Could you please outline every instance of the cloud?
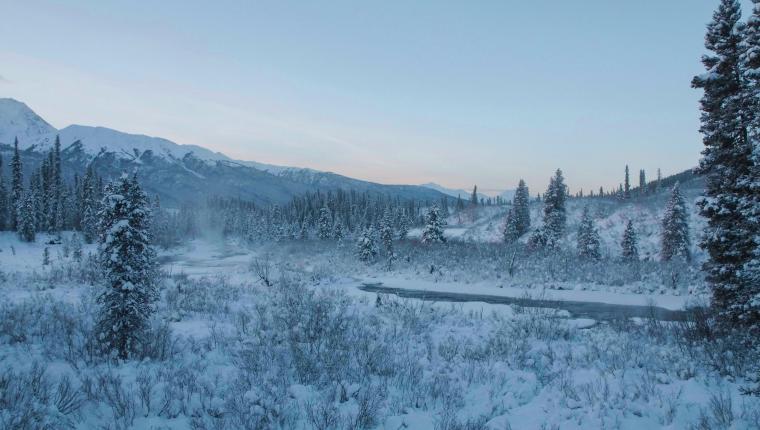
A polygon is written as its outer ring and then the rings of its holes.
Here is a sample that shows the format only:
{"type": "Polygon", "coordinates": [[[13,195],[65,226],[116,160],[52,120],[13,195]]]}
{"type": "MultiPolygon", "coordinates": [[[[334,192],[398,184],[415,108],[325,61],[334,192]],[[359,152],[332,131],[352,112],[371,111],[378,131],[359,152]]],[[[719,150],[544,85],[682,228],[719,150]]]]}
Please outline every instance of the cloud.
{"type": "Polygon", "coordinates": [[[0,75],[0,83],[9,83],[11,82],[2,75],[0,75]]]}

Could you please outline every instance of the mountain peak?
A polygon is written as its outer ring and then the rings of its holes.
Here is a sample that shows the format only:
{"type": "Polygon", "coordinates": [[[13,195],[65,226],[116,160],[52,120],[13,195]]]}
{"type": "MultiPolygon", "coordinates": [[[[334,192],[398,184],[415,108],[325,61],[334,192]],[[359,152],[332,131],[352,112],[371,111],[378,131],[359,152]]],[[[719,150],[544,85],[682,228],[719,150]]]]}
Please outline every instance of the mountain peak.
{"type": "Polygon", "coordinates": [[[12,144],[15,138],[18,138],[20,147],[25,148],[35,144],[45,143],[51,138],[50,136],[55,133],[56,129],[39,116],[30,108],[24,103],[12,98],[0,98],[0,143],[12,144]]]}

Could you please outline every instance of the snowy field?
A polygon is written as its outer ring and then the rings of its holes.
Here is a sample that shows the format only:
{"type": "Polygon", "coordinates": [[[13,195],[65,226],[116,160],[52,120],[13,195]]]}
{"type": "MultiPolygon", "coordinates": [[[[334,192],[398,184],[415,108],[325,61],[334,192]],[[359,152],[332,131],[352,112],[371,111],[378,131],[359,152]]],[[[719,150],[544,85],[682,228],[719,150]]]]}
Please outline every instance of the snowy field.
{"type": "Polygon", "coordinates": [[[149,342],[139,360],[116,364],[104,361],[94,354],[87,337],[92,327],[98,280],[91,260],[75,261],[62,245],[45,245],[45,237],[32,244],[20,244],[13,235],[3,234],[1,242],[0,370],[0,428],[45,428],[236,429],[241,428],[366,429],[643,429],[747,429],[760,427],[760,401],[739,394],[746,382],[725,376],[743,364],[739,357],[721,356],[719,348],[701,347],[689,342],[690,325],[639,319],[600,321],[577,318],[565,311],[479,303],[437,303],[364,292],[356,288],[367,281],[418,289],[511,295],[548,294],[555,298],[626,304],[648,304],[677,309],[694,298],[693,294],[637,293],[606,288],[547,289],[514,285],[491,274],[464,276],[458,270],[427,272],[428,256],[416,256],[413,246],[398,249],[411,260],[389,271],[380,263],[365,267],[351,258],[353,244],[287,242],[251,245],[217,239],[200,239],[159,254],[166,274],[149,342]],[[48,247],[51,265],[42,266],[44,247],[48,247]]]}

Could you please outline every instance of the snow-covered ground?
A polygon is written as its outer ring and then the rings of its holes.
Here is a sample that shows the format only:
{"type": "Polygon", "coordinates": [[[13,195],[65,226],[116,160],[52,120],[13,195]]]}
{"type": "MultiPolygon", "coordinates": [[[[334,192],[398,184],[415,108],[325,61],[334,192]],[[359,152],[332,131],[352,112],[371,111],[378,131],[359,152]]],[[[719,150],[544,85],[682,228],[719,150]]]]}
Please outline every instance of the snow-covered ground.
{"type": "MultiPolygon", "coordinates": [[[[166,278],[144,359],[109,364],[88,350],[88,336],[96,309],[93,299],[101,288],[89,260],[76,263],[61,250],[62,245],[20,244],[9,234],[1,238],[0,327],[0,418],[1,428],[129,428],[214,429],[269,428],[469,429],[712,428],[748,429],[760,427],[760,401],[739,394],[746,381],[720,375],[738,362],[727,359],[723,368],[711,368],[710,352],[686,341],[675,324],[644,320],[595,323],[549,309],[475,303],[433,303],[363,292],[356,287],[366,281],[419,289],[467,291],[491,294],[521,294],[524,289],[477,280],[459,283],[424,276],[414,279],[414,269],[387,272],[381,264],[364,267],[348,257],[351,244],[279,243],[252,246],[224,240],[198,240],[160,253],[166,278]],[[42,253],[46,245],[51,253],[51,265],[42,267],[42,253]],[[266,287],[258,276],[268,267],[272,286],[266,287]]],[[[554,298],[640,304],[648,297],[604,291],[548,291],[554,298]]],[[[656,295],[658,305],[677,309],[686,299],[682,296],[656,295]]]]}

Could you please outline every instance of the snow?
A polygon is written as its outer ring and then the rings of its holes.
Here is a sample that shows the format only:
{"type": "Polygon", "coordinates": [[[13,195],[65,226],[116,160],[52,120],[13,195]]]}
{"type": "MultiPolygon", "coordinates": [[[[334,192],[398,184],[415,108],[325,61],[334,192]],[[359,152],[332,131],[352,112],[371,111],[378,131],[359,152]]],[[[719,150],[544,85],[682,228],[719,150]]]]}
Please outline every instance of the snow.
{"type": "Polygon", "coordinates": [[[104,152],[113,153],[118,157],[138,162],[143,154],[150,150],[156,156],[171,162],[176,162],[188,156],[192,156],[201,161],[211,164],[221,162],[251,167],[278,176],[288,174],[310,174],[319,173],[310,169],[280,166],[250,161],[235,160],[219,152],[215,152],[203,147],[195,145],[179,144],[164,138],[127,133],[103,127],[80,125],[71,125],[58,130],[46,122],[26,105],[14,99],[0,97],[0,143],[12,144],[15,137],[19,138],[19,147],[24,150],[34,146],[36,150],[45,151],[51,148],[55,140],[56,134],[60,136],[62,149],[64,150],[79,140],[85,153],[91,157],[96,157],[104,152]]]}
{"type": "MultiPolygon", "coordinates": [[[[733,402],[733,429],[751,429],[757,422],[760,402],[739,395],[740,381],[732,381],[687,358],[675,344],[652,337],[646,320],[622,329],[590,319],[571,319],[566,312],[479,303],[434,303],[388,297],[376,304],[376,294],[359,291],[360,282],[380,282],[393,287],[523,297],[526,289],[486,282],[435,282],[377,268],[340,277],[313,277],[323,263],[339,267],[336,254],[318,253],[303,245],[301,253],[291,252],[288,243],[250,246],[237,241],[205,236],[159,254],[168,275],[156,317],[170,326],[172,358],[105,364],[65,359],[67,336],[57,335],[65,325],[54,319],[64,315],[77,321],[89,315],[98,286],[89,286],[66,277],[51,283],[52,269],[40,267],[44,243],[22,244],[9,233],[0,235],[0,265],[10,280],[0,283],[1,295],[9,299],[0,310],[22,309],[33,318],[24,321],[17,343],[9,342],[8,325],[0,323],[0,367],[28,373],[34,361],[44,366],[46,378],[53,380],[69,374],[77,388],[88,378],[105,387],[103,375],[119,380],[127,398],[134,398],[135,418],[120,416],[101,393],[84,402],[75,428],[95,428],[118,421],[134,428],[190,428],[190,421],[203,420],[208,428],[215,428],[217,410],[230,419],[239,416],[231,401],[241,402],[250,417],[273,414],[288,420],[287,428],[312,428],[308,411],[321,404],[344,420],[357,420],[361,399],[374,387],[382,393],[370,429],[438,429],[456,425],[490,429],[689,428],[704,419],[714,428],[719,421],[711,406],[720,399],[733,402]],[[352,355],[326,385],[293,375],[299,367],[283,357],[306,344],[323,354],[314,363],[332,360],[331,352],[346,351],[352,355]],[[251,259],[270,256],[274,271],[287,270],[287,278],[302,281],[304,290],[292,281],[278,280],[272,288],[259,284],[250,268],[251,259]],[[341,317],[357,338],[331,337],[327,344],[308,342],[309,329],[330,326],[341,317]],[[358,362],[379,357],[393,367],[391,371],[369,370],[358,379],[351,379],[358,362]],[[149,411],[138,399],[139,380],[147,380],[153,407],[149,411]],[[308,319],[325,306],[330,309],[314,327],[308,319]],[[18,253],[13,259],[4,258],[11,245],[18,253]],[[285,305],[294,301],[301,304],[290,310],[285,305]],[[369,354],[358,353],[366,341],[369,354]],[[46,329],[47,337],[34,333],[46,329]],[[289,343],[297,335],[300,343],[289,343]]],[[[644,305],[652,297],[605,291],[540,291],[553,298],[644,305]]],[[[684,297],[655,296],[659,305],[674,309],[683,304],[684,297]]],[[[54,251],[53,266],[63,268],[69,261],[54,251]]]]}
{"type": "Polygon", "coordinates": [[[53,144],[50,139],[51,135],[55,133],[55,128],[49,124],[36,114],[23,103],[14,99],[6,98],[0,98],[0,143],[13,144],[15,138],[19,138],[19,144],[21,148],[25,148],[29,146],[30,142],[46,144],[53,144]]]}

